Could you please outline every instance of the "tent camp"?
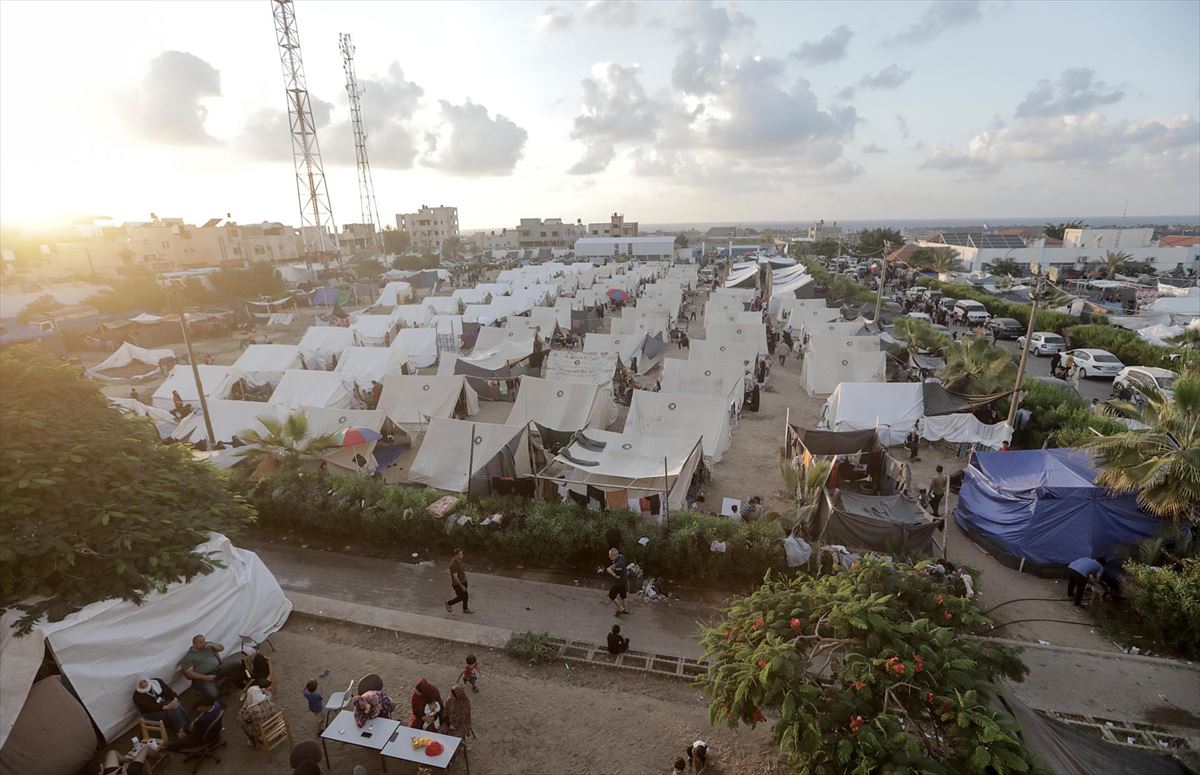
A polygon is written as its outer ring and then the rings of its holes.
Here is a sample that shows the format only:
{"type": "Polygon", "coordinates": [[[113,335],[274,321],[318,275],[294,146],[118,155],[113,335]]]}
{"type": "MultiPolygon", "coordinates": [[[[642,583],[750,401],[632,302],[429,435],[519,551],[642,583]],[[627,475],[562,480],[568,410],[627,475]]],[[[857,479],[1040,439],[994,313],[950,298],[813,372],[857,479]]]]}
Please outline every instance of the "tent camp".
{"type": "Polygon", "coordinates": [[[390,313],[391,317],[407,328],[428,326],[434,316],[433,309],[423,304],[405,304],[393,307],[390,313]]]}
{"type": "MultiPolygon", "coordinates": [[[[208,640],[224,645],[226,653],[235,653],[241,644],[240,635],[258,634],[263,638],[281,628],[292,608],[272,574],[254,553],[234,547],[227,537],[211,533],[208,541],[196,547],[196,553],[207,554],[220,563],[211,573],[170,585],[165,592],[152,592],[140,603],[114,599],[93,603],[57,622],[40,621],[27,636],[15,637],[12,627],[20,614],[8,610],[0,621],[0,733],[0,743],[6,742],[47,652],[46,643],[71,688],[107,742],[130,728],[138,716],[129,697],[137,678],[148,675],[165,678],[181,693],[189,683],[176,666],[201,625],[208,640]]],[[[42,746],[53,743],[54,735],[40,728],[38,742],[42,746]]]]}
{"type": "Polygon", "coordinates": [[[844,335],[840,336],[810,332],[804,343],[805,351],[862,352],[881,351],[880,335],[844,335]]]}
{"type": "Polygon", "coordinates": [[[808,395],[824,395],[832,393],[842,382],[871,383],[884,383],[886,379],[886,353],[879,351],[844,351],[821,350],[805,352],[801,370],[800,380],[803,388],[808,395]]]}
{"type": "MultiPolygon", "coordinates": [[[[169,411],[173,409],[173,392],[178,392],[183,401],[198,408],[199,398],[192,366],[180,364],[173,368],[167,378],[157,389],[153,395],[152,402],[154,407],[169,411]]],[[[235,383],[243,377],[235,367],[197,364],[196,368],[199,373],[206,399],[211,400],[229,397],[235,383]]]]}
{"type": "Polygon", "coordinates": [[[625,433],[637,436],[694,439],[696,435],[702,435],[705,459],[714,462],[719,462],[731,443],[729,403],[723,398],[710,398],[637,390],[633,394],[625,425],[625,433]]]}
{"type": "Polygon", "coordinates": [[[823,543],[840,544],[852,549],[869,549],[889,553],[897,546],[902,546],[911,551],[926,555],[933,553],[935,533],[941,521],[934,518],[914,500],[900,494],[876,496],[860,494],[842,490],[829,491],[825,489],[818,503],[819,537],[823,543]]]}
{"type": "Polygon", "coordinates": [[[882,444],[889,446],[902,443],[908,432],[916,425],[923,438],[975,444],[996,448],[1004,441],[1011,439],[1012,429],[1005,423],[990,425],[982,424],[972,415],[961,410],[964,406],[942,397],[931,401],[930,416],[926,415],[925,394],[939,395],[940,386],[931,387],[921,383],[867,383],[846,381],[837,386],[826,401],[823,420],[831,431],[877,429],[882,444]]]}
{"type": "MultiPolygon", "coordinates": [[[[258,420],[263,416],[280,422],[290,414],[286,407],[260,402],[220,399],[211,399],[207,402],[209,415],[213,428],[215,441],[227,444],[231,442],[234,436],[244,436],[247,430],[264,431],[258,420]]],[[[206,440],[206,428],[202,413],[198,410],[182,420],[171,435],[173,439],[195,444],[206,440]]]]}
{"type": "Polygon", "coordinates": [[[1066,565],[1081,557],[1111,556],[1118,544],[1136,544],[1159,535],[1165,523],[1140,511],[1134,495],[1115,495],[1094,483],[1098,471],[1088,450],[1064,448],[1056,449],[977,453],[968,467],[955,510],[955,520],[965,532],[1009,564],[1048,575],[1065,575],[1066,565]]]}
{"type": "Polygon", "coordinates": [[[169,438],[178,423],[177,419],[167,410],[145,404],[132,398],[111,397],[107,400],[124,413],[140,417],[148,417],[153,421],[160,438],[169,438]]]}
{"type": "Polygon", "coordinates": [[[756,344],[743,342],[735,343],[692,339],[690,343],[687,360],[727,362],[753,366],[758,358],[758,348],[756,344]]]}
{"type": "Polygon", "coordinates": [[[804,324],[804,334],[811,336],[858,337],[866,333],[868,329],[865,320],[860,318],[852,321],[819,322],[813,321],[804,324]]]}
{"type": "MultiPolygon", "coordinates": [[[[112,378],[106,372],[122,369],[136,363],[146,368],[139,368],[139,373],[133,380],[159,375],[163,362],[173,362],[175,358],[174,352],[168,349],[148,349],[137,346],[125,341],[114,353],[96,366],[86,370],[86,374],[89,378],[104,380],[112,378]]],[[[124,380],[131,379],[124,376],[124,380]]]]}
{"type": "Polygon", "coordinates": [[[630,499],[661,498],[666,492],[669,508],[676,509],[684,507],[692,478],[702,461],[703,451],[700,439],[649,437],[628,433],[619,433],[589,429],[577,435],[537,476],[540,480],[553,482],[580,497],[586,497],[591,489],[604,492],[607,508],[626,508],[630,499]]]}
{"type": "Polygon", "coordinates": [[[535,307],[531,309],[529,319],[532,324],[538,326],[542,338],[548,338],[554,333],[556,326],[565,330],[571,330],[571,320],[569,299],[568,304],[564,306],[546,307],[535,307]]]}
{"type": "Polygon", "coordinates": [[[732,268],[726,277],[723,286],[728,289],[739,288],[748,288],[752,289],[756,287],[758,273],[758,269],[756,265],[753,265],[740,268],[732,268]]]}
{"type": "Polygon", "coordinates": [[[491,301],[492,294],[485,289],[473,288],[463,288],[452,291],[451,297],[457,299],[464,305],[486,305],[491,301]]]}
{"type": "Polygon", "coordinates": [[[535,332],[527,327],[499,328],[489,326],[480,329],[475,342],[475,350],[487,350],[505,343],[522,343],[522,347],[528,346],[532,352],[532,343],[536,336],[535,332]]]}
{"type": "MultiPolygon", "coordinates": [[[[377,410],[305,407],[294,411],[303,413],[307,416],[310,437],[315,437],[327,434],[337,434],[350,428],[366,429],[381,434],[395,430],[385,412],[377,410]]],[[[378,466],[374,453],[378,440],[372,440],[361,444],[339,447],[321,454],[321,460],[346,472],[361,475],[371,474],[376,471],[378,466]]]]}
{"type": "Polygon", "coordinates": [[[492,494],[497,488],[495,480],[512,480],[529,479],[533,473],[527,426],[513,426],[465,421],[436,417],[431,419],[409,471],[409,482],[452,492],[468,492],[474,496],[492,494]]]}
{"type": "Polygon", "coordinates": [[[335,358],[340,359],[347,348],[357,344],[355,333],[351,328],[334,326],[315,326],[307,329],[297,346],[308,368],[328,370],[332,367],[335,358]]]}
{"type": "Polygon", "coordinates": [[[618,367],[618,360],[615,354],[596,352],[584,352],[559,350],[549,352],[543,371],[545,378],[549,380],[597,385],[611,394],[613,383],[618,367]]]}
{"type": "Polygon", "coordinates": [[[400,327],[399,321],[390,314],[359,314],[352,319],[350,328],[354,331],[359,342],[366,346],[389,346],[391,338],[400,327]]]}
{"type": "Polygon", "coordinates": [[[751,344],[755,346],[759,355],[765,357],[768,351],[767,346],[766,325],[760,322],[753,324],[740,324],[706,323],[705,328],[705,340],[710,342],[751,344]]]}
{"type": "Polygon", "coordinates": [[[412,298],[413,293],[411,284],[403,281],[391,281],[385,285],[376,301],[374,306],[381,307],[393,307],[400,304],[404,304],[412,298]]]}
{"type": "Polygon", "coordinates": [[[353,389],[347,375],[341,372],[297,370],[288,370],[283,375],[270,398],[268,403],[293,408],[305,406],[339,408],[350,408],[353,400],[353,389]]]}
{"type": "Polygon", "coordinates": [[[681,360],[671,358],[663,361],[662,382],[662,389],[664,393],[722,399],[729,405],[735,406],[740,409],[744,399],[744,367],[734,362],[681,360]]]}
{"type": "Polygon", "coordinates": [[[437,337],[440,330],[433,328],[410,328],[400,330],[395,333],[391,345],[391,349],[404,353],[415,368],[425,368],[434,365],[438,359],[438,346],[437,337]]]}
{"type": "Polygon", "coordinates": [[[383,379],[383,389],[377,408],[385,413],[397,425],[410,434],[424,428],[432,418],[463,418],[476,415],[479,411],[478,396],[467,382],[466,377],[460,375],[438,376],[411,375],[390,375],[383,379]]]}
{"type": "Polygon", "coordinates": [[[498,304],[474,304],[465,306],[462,315],[464,322],[471,323],[477,323],[482,326],[489,327],[507,318],[510,313],[509,307],[498,304]]]}
{"type": "Polygon", "coordinates": [[[705,323],[736,325],[754,325],[762,323],[762,312],[723,308],[719,310],[706,310],[705,323]]]}
{"type": "Polygon", "coordinates": [[[584,338],[583,352],[588,353],[614,353],[619,357],[623,365],[629,366],[634,359],[640,357],[643,342],[645,338],[644,334],[623,335],[588,333],[584,338]]]}
{"type": "Polygon", "coordinates": [[[585,428],[596,428],[605,429],[616,418],[616,408],[611,397],[598,385],[566,382],[527,376],[521,378],[519,390],[506,424],[514,426],[535,422],[550,429],[560,431],[573,431],[585,428]]]}
{"type": "Polygon", "coordinates": [[[252,388],[260,388],[267,385],[276,385],[288,369],[303,369],[305,365],[298,346],[281,344],[250,344],[233,365],[238,370],[244,378],[247,385],[252,388]]]}
{"type": "Polygon", "coordinates": [[[487,349],[475,347],[469,355],[444,355],[439,362],[438,375],[466,375],[471,386],[478,395],[488,400],[511,401],[515,398],[518,378],[527,373],[527,365],[534,352],[537,339],[514,340],[506,339],[495,346],[487,349]]]}
{"type": "Polygon", "coordinates": [[[663,335],[668,331],[668,317],[664,314],[648,314],[640,316],[632,316],[628,315],[612,318],[610,332],[614,335],[626,335],[643,334],[648,336],[663,335]]]}
{"type": "Polygon", "coordinates": [[[434,314],[443,315],[441,314],[453,315],[462,314],[463,311],[461,302],[457,299],[452,297],[447,297],[427,296],[421,303],[432,310],[434,314]]]}
{"type": "Polygon", "coordinates": [[[391,348],[369,347],[349,347],[343,354],[334,373],[340,373],[348,383],[357,387],[362,391],[369,391],[371,381],[378,381],[382,383],[385,377],[391,374],[402,374],[409,361],[409,355],[393,344],[391,348]]]}

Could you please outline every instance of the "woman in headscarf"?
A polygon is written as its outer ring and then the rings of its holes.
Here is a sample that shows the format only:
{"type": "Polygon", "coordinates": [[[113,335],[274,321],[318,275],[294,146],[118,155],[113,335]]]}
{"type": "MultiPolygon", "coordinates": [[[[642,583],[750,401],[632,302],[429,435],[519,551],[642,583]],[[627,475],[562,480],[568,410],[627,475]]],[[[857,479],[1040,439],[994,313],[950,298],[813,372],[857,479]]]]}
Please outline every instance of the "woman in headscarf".
{"type": "Polygon", "coordinates": [[[148,720],[165,722],[168,726],[181,734],[187,728],[189,721],[187,711],[179,700],[176,693],[167,682],[160,679],[142,677],[137,681],[133,695],[133,703],[141,715],[148,720]]]}
{"type": "Polygon", "coordinates": [[[245,688],[249,686],[257,686],[265,689],[271,687],[271,666],[268,658],[251,645],[247,644],[242,647],[241,658],[243,670],[238,674],[237,681],[239,688],[245,688]]]}
{"type": "Polygon", "coordinates": [[[281,709],[276,701],[259,686],[251,686],[247,692],[245,700],[237,716],[247,737],[247,745],[252,746],[261,738],[261,723],[278,713],[281,709]]]}
{"type": "Polygon", "coordinates": [[[442,700],[439,690],[425,679],[421,679],[415,686],[411,699],[412,717],[408,726],[429,731],[437,731],[441,721],[442,709],[442,700]]]}
{"type": "Polygon", "coordinates": [[[382,690],[371,690],[363,693],[355,697],[352,702],[352,706],[356,724],[359,728],[364,726],[368,720],[378,717],[389,718],[394,708],[394,704],[388,695],[382,690]]]}
{"type": "Polygon", "coordinates": [[[463,738],[474,736],[471,717],[471,704],[469,698],[461,684],[457,684],[451,689],[450,696],[446,702],[445,711],[443,715],[443,732],[463,738]]]}

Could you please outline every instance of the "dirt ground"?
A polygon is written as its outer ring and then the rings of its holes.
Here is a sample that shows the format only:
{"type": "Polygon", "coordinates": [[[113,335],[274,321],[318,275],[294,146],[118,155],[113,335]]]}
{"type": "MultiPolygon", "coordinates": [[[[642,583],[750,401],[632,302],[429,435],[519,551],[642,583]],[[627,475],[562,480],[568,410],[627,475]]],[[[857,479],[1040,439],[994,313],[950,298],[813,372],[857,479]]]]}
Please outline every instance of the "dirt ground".
{"type": "MultiPolygon", "coordinates": [[[[716,759],[708,771],[717,775],[764,775],[785,770],[777,768],[767,728],[733,730],[709,727],[703,691],[681,680],[598,666],[554,664],[531,667],[493,649],[474,649],[481,666],[480,692],[470,694],[476,738],[467,742],[471,773],[475,775],[562,775],[566,773],[633,775],[670,772],[673,761],[696,739],[707,740],[716,759]]],[[[278,684],[277,698],[287,711],[294,742],[317,738],[318,718],[309,712],[301,690],[308,679],[317,678],[325,697],[370,672],[378,673],[397,708],[396,717],[407,716],[412,685],[424,677],[447,696],[471,648],[457,644],[293,615],[283,630],[270,638],[277,651],[268,649],[278,684]]],[[[238,698],[230,693],[224,728],[228,743],[219,766],[205,767],[205,771],[269,775],[291,773],[286,745],[272,755],[248,746],[236,718],[238,698]]],[[[381,772],[379,757],[350,745],[328,744],[332,772],[348,773],[359,763],[372,773],[381,772]]],[[[415,766],[391,759],[388,773],[415,774],[415,766]]],[[[182,762],[171,762],[155,772],[182,772],[182,762]]],[[[448,772],[466,773],[461,757],[448,772]]]]}

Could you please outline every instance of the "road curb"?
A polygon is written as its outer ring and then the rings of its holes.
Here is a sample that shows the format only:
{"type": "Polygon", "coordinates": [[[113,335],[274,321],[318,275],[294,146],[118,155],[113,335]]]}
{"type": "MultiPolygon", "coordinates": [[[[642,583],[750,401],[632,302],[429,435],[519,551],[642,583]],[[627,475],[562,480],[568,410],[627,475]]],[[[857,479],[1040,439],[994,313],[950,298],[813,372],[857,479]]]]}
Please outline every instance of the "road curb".
{"type": "Polygon", "coordinates": [[[1131,661],[1141,661],[1162,666],[1168,666],[1200,673],[1200,665],[1173,658],[1148,655],[1131,654],[1120,651],[1108,651],[1069,646],[1065,646],[989,636],[966,636],[980,640],[1017,648],[1060,652],[1085,656],[1131,661]]]}
{"type": "Polygon", "coordinates": [[[515,632],[508,629],[475,624],[469,622],[411,613],[296,592],[288,591],[285,595],[293,602],[293,610],[312,617],[392,630],[425,637],[503,649],[515,632]]]}

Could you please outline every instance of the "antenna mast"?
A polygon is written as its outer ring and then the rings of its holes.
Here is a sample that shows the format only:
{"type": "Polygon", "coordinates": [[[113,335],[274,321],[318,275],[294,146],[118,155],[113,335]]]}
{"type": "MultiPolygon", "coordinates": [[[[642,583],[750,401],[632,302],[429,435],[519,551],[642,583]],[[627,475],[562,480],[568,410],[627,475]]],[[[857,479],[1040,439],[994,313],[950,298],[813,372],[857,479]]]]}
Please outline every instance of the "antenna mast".
{"type": "Polygon", "coordinates": [[[360,96],[365,90],[358,87],[353,60],[355,49],[349,34],[339,32],[339,46],[341,51],[351,114],[360,199],[360,215],[362,223],[371,225],[373,230],[373,241],[378,249],[382,247],[382,224],[378,211],[366,145],[367,136],[363,124],[360,96]]]}
{"type": "Polygon", "coordinates": [[[327,188],[304,70],[297,26],[292,0],[271,0],[288,107],[301,230],[306,262],[311,265],[311,257],[316,256],[326,265],[331,254],[340,261],[340,246],[327,188]]]}

